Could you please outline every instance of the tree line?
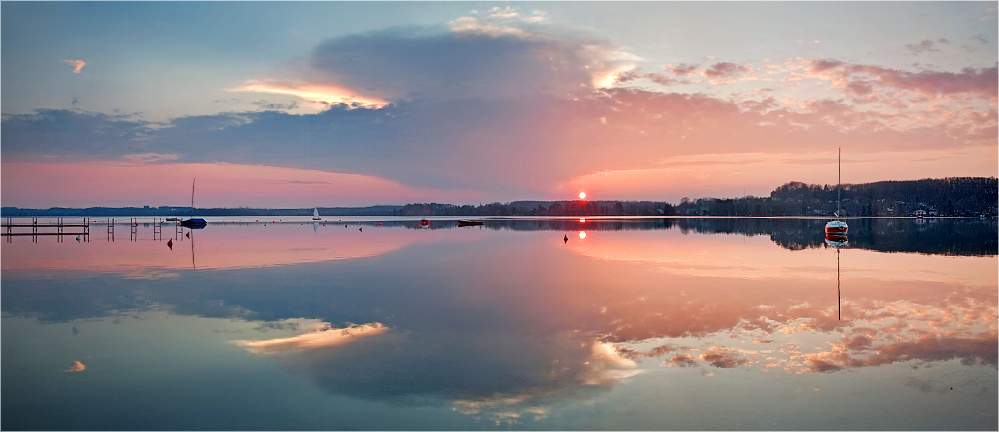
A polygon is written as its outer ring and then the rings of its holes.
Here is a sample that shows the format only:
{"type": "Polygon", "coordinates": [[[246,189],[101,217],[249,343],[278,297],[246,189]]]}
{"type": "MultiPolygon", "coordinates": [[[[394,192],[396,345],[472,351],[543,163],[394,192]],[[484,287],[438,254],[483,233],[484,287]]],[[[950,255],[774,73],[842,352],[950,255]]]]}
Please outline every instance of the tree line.
{"type": "Polygon", "coordinates": [[[769,197],[715,198],[683,199],[676,205],[663,201],[516,201],[506,204],[497,202],[478,206],[431,203],[404,205],[396,214],[402,216],[832,216],[837,212],[837,199],[841,216],[867,217],[942,216],[996,216],[999,197],[999,181],[994,177],[957,177],[908,181],[885,181],[861,184],[827,185],[807,184],[800,182],[790,182],[776,188],[769,197]]]}
{"type": "MultiPolygon", "coordinates": [[[[497,202],[475,206],[440,203],[416,203],[399,206],[386,205],[359,208],[339,207],[319,207],[321,216],[452,216],[465,217],[488,216],[833,216],[837,210],[837,199],[840,204],[840,215],[845,217],[964,216],[998,216],[999,182],[996,177],[954,177],[950,178],[906,181],[883,181],[863,184],[823,185],[790,182],[776,188],[769,197],[713,198],[683,199],[677,204],[661,201],[593,201],[585,200],[497,202]]],[[[193,212],[190,207],[147,207],[118,208],[94,207],[85,209],[53,208],[45,210],[2,207],[2,215],[6,217],[31,216],[188,216],[193,212]]],[[[313,209],[198,208],[193,211],[200,216],[310,216],[313,209]]]]}

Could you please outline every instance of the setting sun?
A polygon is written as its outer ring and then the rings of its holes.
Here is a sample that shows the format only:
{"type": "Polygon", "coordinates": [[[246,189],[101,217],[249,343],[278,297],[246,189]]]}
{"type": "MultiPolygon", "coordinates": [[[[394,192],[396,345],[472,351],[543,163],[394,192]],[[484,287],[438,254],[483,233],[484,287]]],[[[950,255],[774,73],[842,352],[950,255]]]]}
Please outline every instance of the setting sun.
{"type": "Polygon", "coordinates": [[[581,199],[585,199],[586,195],[586,193],[584,192],[580,192],[579,194],[579,198],[581,199]]]}

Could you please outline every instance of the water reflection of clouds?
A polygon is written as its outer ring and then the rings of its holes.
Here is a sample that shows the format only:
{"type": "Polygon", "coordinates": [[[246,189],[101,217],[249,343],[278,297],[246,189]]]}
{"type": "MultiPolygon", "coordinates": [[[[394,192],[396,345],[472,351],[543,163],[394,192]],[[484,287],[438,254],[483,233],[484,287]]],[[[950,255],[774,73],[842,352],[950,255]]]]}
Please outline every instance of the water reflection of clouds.
{"type": "Polygon", "coordinates": [[[722,329],[699,337],[714,340],[732,339],[746,341],[751,335],[753,343],[776,344],[777,349],[747,349],[725,346],[713,346],[709,348],[681,347],[675,341],[691,341],[682,337],[664,339],[663,344],[648,350],[633,350],[630,354],[636,357],[663,357],[662,365],[683,367],[706,366],[725,368],[740,366],[757,366],[767,369],[780,368],[793,373],[826,372],[911,361],[917,364],[930,364],[955,360],[964,365],[996,366],[999,334],[996,329],[996,307],[971,301],[964,304],[935,307],[902,300],[873,306],[856,319],[846,321],[832,329],[825,329],[812,318],[796,318],[783,321],[768,320],[771,324],[763,327],[748,320],[731,329],[722,329]],[[797,333],[832,334],[834,339],[824,341],[825,349],[806,350],[790,341],[797,333]]]}
{"type": "Polygon", "coordinates": [[[326,322],[317,327],[295,336],[263,340],[240,340],[231,342],[257,355],[281,354],[280,363],[292,371],[305,371],[323,388],[334,393],[407,405],[449,401],[457,412],[486,417],[498,422],[509,421],[525,415],[540,419],[547,415],[549,405],[568,399],[586,398],[615,387],[621,381],[641,373],[634,359],[627,357],[611,343],[602,342],[579,332],[564,332],[554,336],[526,337],[494,332],[483,334],[449,331],[433,334],[393,331],[379,323],[333,328],[326,322]]]}
{"type": "Polygon", "coordinates": [[[323,323],[310,331],[299,335],[289,337],[264,340],[238,340],[231,343],[245,348],[252,353],[261,355],[302,351],[303,350],[344,345],[355,341],[362,337],[369,337],[384,333],[388,329],[383,324],[377,323],[358,325],[342,328],[334,328],[328,323],[323,323]]]}
{"type": "MultiPolygon", "coordinates": [[[[562,401],[590,399],[659,364],[684,374],[725,375],[719,370],[780,371],[797,374],[839,371],[900,363],[996,366],[996,320],[995,257],[950,257],[843,250],[842,317],[837,319],[836,251],[817,249],[790,251],[774,247],[768,239],[731,236],[686,236],[676,231],[592,231],[586,239],[563,242],[563,234],[444,230],[437,231],[393,230],[406,238],[432,233],[438,238],[378,258],[216,272],[180,272],[180,278],[149,277],[139,283],[103,275],[80,281],[49,281],[44,292],[35,289],[36,280],[19,280],[16,272],[4,272],[4,312],[61,311],[57,319],[74,319],[147,304],[167,305],[177,314],[260,320],[259,331],[282,330],[281,337],[263,335],[234,342],[254,354],[271,357],[288,370],[304,373],[328,393],[401,404],[446,404],[463,413],[502,423],[523,419],[545,419],[562,401]],[[323,322],[321,328],[303,329],[281,320],[299,316],[323,322]],[[447,232],[475,237],[476,242],[437,236],[447,232]],[[337,329],[346,322],[370,323],[337,329]]],[[[125,279],[148,273],[139,272],[121,275],[125,279]]]]}

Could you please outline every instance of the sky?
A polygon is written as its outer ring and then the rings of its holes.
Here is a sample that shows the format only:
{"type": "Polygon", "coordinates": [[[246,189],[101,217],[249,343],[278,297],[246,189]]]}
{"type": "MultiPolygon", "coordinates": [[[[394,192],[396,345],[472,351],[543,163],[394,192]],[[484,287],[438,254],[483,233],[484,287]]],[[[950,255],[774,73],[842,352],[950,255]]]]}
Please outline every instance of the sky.
{"type": "Polygon", "coordinates": [[[0,99],[0,200],[3,206],[38,208],[60,207],[189,205],[189,186],[196,177],[196,207],[324,207],[431,202],[474,204],[520,200],[569,200],[584,191],[591,200],[651,200],[678,203],[681,198],[763,196],[786,182],[837,183],[837,152],[842,149],[842,183],[997,175],[998,2],[216,2],[3,2],[0,6],[0,99]]]}

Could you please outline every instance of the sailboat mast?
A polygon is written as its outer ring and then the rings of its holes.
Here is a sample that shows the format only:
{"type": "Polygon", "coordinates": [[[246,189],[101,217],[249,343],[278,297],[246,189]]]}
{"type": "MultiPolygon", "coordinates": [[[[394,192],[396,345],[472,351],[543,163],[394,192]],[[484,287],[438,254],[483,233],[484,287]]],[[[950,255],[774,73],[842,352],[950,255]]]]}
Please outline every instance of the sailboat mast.
{"type": "Polygon", "coordinates": [[[838,172],[837,195],[837,214],[836,212],[837,217],[841,217],[841,148],[838,148],[838,172]]]}
{"type": "MultiPolygon", "coordinates": [[[[841,320],[841,301],[840,278],[840,249],[841,248],[837,247],[837,287],[838,309],[838,320],[841,320]]],[[[192,248],[193,246],[193,238],[192,240],[192,248]]]]}
{"type": "Polygon", "coordinates": [[[196,177],[192,182],[192,200],[191,209],[192,207],[191,214],[191,218],[193,218],[194,214],[194,203],[195,187],[196,177]]]}

